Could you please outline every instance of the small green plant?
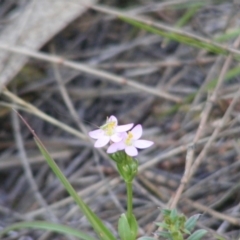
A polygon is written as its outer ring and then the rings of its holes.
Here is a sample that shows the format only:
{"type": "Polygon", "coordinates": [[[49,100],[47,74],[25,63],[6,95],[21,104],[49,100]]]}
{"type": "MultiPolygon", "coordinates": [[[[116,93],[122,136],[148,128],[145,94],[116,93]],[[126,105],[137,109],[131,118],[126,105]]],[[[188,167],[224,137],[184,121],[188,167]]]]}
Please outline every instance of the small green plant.
{"type": "Polygon", "coordinates": [[[163,231],[161,231],[157,232],[158,235],[167,238],[165,239],[180,240],[186,239],[189,240],[200,240],[207,232],[206,230],[202,229],[192,232],[195,227],[196,223],[199,218],[199,214],[193,216],[188,219],[182,214],[178,214],[176,209],[171,210],[165,209],[162,212],[164,220],[162,223],[156,223],[159,227],[163,229],[163,231]],[[187,238],[184,236],[188,236],[187,238]]]}
{"type": "MultiPolygon", "coordinates": [[[[118,234],[121,240],[136,240],[138,235],[138,224],[134,214],[132,201],[133,197],[132,183],[138,172],[138,160],[135,158],[138,154],[138,149],[142,149],[147,148],[153,145],[153,142],[140,139],[143,131],[141,125],[139,124],[133,127],[134,123],[119,126],[117,118],[115,116],[111,116],[99,129],[89,132],[89,136],[96,140],[94,147],[99,148],[108,145],[107,152],[116,165],[119,173],[126,185],[127,196],[126,203],[127,207],[126,212],[121,214],[118,221],[118,234]]],[[[114,235],[101,220],[89,207],[81,198],[78,194],[52,158],[41,141],[25,120],[19,115],[32,133],[39,149],[50,167],[79,207],[88,220],[100,240],[114,240],[118,239],[114,235]]],[[[158,236],[162,239],[177,240],[181,240],[185,239],[190,240],[199,240],[206,234],[206,230],[198,230],[192,233],[192,232],[200,215],[195,215],[188,219],[183,214],[178,214],[176,210],[163,209],[162,211],[163,215],[163,222],[155,224],[162,229],[156,232],[156,236],[158,236]]],[[[23,222],[14,224],[0,231],[0,236],[1,236],[12,230],[16,230],[24,228],[32,228],[48,230],[74,236],[80,239],[91,240],[96,239],[91,236],[78,230],[59,224],[54,224],[42,221],[34,221],[30,222],[23,222]]],[[[150,237],[142,237],[137,240],[154,240],[150,237]]]]}
{"type": "MultiPolygon", "coordinates": [[[[186,216],[182,214],[178,214],[176,209],[171,210],[167,209],[163,209],[162,211],[163,217],[163,222],[157,222],[156,225],[162,230],[156,231],[156,235],[163,238],[160,239],[177,240],[201,240],[207,232],[206,230],[202,229],[198,230],[194,232],[193,231],[198,220],[201,214],[197,214],[193,216],[188,219],[187,218],[186,216]]],[[[155,240],[154,238],[144,237],[137,239],[140,240],[155,240]]]]}

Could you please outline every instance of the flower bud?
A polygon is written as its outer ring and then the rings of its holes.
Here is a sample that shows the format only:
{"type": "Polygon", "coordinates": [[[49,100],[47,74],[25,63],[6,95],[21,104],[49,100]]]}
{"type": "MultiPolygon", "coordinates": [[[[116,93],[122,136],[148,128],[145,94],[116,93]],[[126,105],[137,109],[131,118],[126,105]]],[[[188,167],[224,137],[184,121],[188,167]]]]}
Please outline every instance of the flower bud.
{"type": "Polygon", "coordinates": [[[132,182],[138,171],[138,161],[135,159],[126,154],[124,151],[119,151],[113,154],[110,154],[111,159],[117,163],[117,168],[119,173],[126,183],[127,182],[132,182]]]}

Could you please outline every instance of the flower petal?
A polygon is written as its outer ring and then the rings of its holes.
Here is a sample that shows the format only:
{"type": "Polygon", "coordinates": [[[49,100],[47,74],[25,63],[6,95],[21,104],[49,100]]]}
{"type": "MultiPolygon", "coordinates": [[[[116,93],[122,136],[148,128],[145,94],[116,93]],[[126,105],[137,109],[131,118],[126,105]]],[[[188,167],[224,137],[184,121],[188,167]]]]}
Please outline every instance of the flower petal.
{"type": "Polygon", "coordinates": [[[120,134],[115,134],[111,136],[110,139],[114,142],[119,142],[123,139],[122,138],[120,134]]]}
{"type": "Polygon", "coordinates": [[[94,139],[98,139],[102,137],[104,134],[103,130],[101,129],[96,129],[98,130],[91,131],[89,132],[89,136],[94,139]]]}
{"type": "Polygon", "coordinates": [[[114,143],[108,147],[107,152],[108,153],[110,154],[118,151],[118,144],[116,143],[114,143]]]}
{"type": "Polygon", "coordinates": [[[131,131],[131,132],[133,135],[133,139],[135,140],[139,139],[142,135],[142,126],[139,124],[135,126],[131,131]]]}
{"type": "Polygon", "coordinates": [[[122,132],[120,133],[119,134],[122,139],[123,139],[127,138],[128,134],[126,132],[122,132]]]}
{"type": "Polygon", "coordinates": [[[153,145],[154,143],[152,141],[144,140],[137,140],[134,142],[134,146],[140,149],[148,148],[149,147],[153,145]]]}
{"type": "Polygon", "coordinates": [[[107,145],[110,140],[110,137],[108,136],[104,136],[100,138],[95,142],[94,147],[96,148],[100,148],[106,145],[107,145]]]}
{"type": "Polygon", "coordinates": [[[125,146],[124,142],[120,141],[122,142],[116,143],[118,148],[118,151],[123,150],[126,148],[126,144],[125,146]]]}
{"type": "Polygon", "coordinates": [[[133,127],[134,124],[132,122],[131,124],[121,125],[116,127],[116,131],[119,132],[125,132],[129,130],[133,127]]]}
{"type": "Polygon", "coordinates": [[[138,154],[138,153],[137,149],[133,146],[128,146],[125,148],[125,152],[130,156],[137,156],[138,154]]]}
{"type": "Polygon", "coordinates": [[[115,116],[111,115],[108,120],[107,122],[116,122],[116,127],[118,123],[118,122],[117,118],[115,116]]]}

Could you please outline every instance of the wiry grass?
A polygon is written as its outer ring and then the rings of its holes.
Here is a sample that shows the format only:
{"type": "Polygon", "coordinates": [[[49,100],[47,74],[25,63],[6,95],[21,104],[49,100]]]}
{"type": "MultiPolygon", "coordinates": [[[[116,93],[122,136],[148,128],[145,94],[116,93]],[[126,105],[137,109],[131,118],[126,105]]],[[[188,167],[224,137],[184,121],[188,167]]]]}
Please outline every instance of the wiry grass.
{"type": "MultiPolygon", "coordinates": [[[[15,45],[0,42],[2,50],[30,57],[31,68],[38,70],[42,74],[35,78],[27,73],[29,81],[19,84],[19,79],[14,91],[14,79],[7,89],[2,89],[0,115],[5,139],[1,146],[1,167],[6,163],[13,163],[3,170],[9,183],[7,191],[16,199],[9,199],[8,205],[11,209],[10,213],[0,208],[6,218],[11,215],[9,222],[14,223],[20,220],[37,220],[45,218],[46,209],[40,207],[25,188],[26,182],[22,181],[23,175],[14,142],[11,138],[12,131],[11,126],[6,120],[12,107],[23,110],[24,115],[46,142],[49,149],[56,152],[56,148],[63,149],[67,154],[56,153],[58,162],[71,183],[93,208],[109,224],[111,231],[115,227],[118,216],[125,208],[122,200],[124,195],[123,186],[110,165],[99,152],[93,152],[85,134],[76,122],[76,115],[80,120],[84,129],[88,130],[92,128],[88,122],[97,125],[112,113],[118,115],[121,122],[142,122],[146,127],[146,137],[156,142],[151,150],[143,151],[139,157],[139,176],[136,180],[134,188],[134,210],[140,223],[139,235],[150,234],[155,230],[151,223],[161,218],[156,211],[157,207],[165,207],[171,197],[174,204],[178,204],[178,209],[188,215],[192,215],[195,211],[204,213],[199,222],[212,233],[205,239],[211,239],[218,234],[227,239],[233,239],[231,233],[239,227],[238,206],[236,201],[239,189],[236,183],[239,173],[238,157],[240,132],[238,115],[239,105],[231,105],[232,100],[237,101],[236,89],[231,88],[233,83],[238,86],[240,71],[238,66],[240,53],[237,47],[232,47],[231,43],[240,35],[239,27],[230,25],[222,31],[204,36],[197,27],[191,29],[191,23],[202,9],[218,9],[225,1],[175,1],[161,2],[157,1],[158,11],[148,11],[147,5],[136,6],[130,11],[111,8],[110,4],[89,6],[93,11],[89,11],[71,26],[67,26],[65,32],[46,45],[43,51],[37,51],[15,45]],[[190,162],[177,197],[173,199],[184,172],[187,151],[190,162]],[[66,101],[62,101],[61,83],[72,102],[72,108],[65,107],[66,101]],[[160,60],[161,62],[173,58],[181,64],[148,65],[160,60]],[[217,65],[219,70],[205,82],[211,69],[218,60],[221,55],[221,62],[217,65]],[[174,12],[174,21],[168,22],[164,20],[164,10],[174,12]],[[197,107],[197,114],[190,114],[186,125],[183,119],[192,106],[197,107]],[[134,41],[152,35],[161,36],[147,43],[134,41]],[[203,64],[197,61],[193,64],[186,63],[200,58],[204,59],[210,56],[214,59],[203,64]],[[189,71],[175,80],[177,73],[187,68],[193,71],[192,76],[188,77],[189,71]],[[57,65],[61,81],[55,81],[53,65],[57,65]],[[177,50],[164,48],[173,41],[178,43],[177,50]],[[218,100],[227,96],[228,100],[223,108],[218,104],[218,100]],[[229,55],[234,56],[229,64],[222,64],[229,55]],[[113,90],[117,95],[101,95],[101,91],[109,92],[113,90]],[[130,13],[139,7],[143,12],[139,15],[130,13]],[[15,187],[9,187],[14,176],[16,176],[15,187]],[[192,173],[192,164],[197,158],[198,162],[192,173]],[[50,46],[54,45],[56,53],[53,57],[50,46]],[[214,106],[206,107],[213,97],[214,106]],[[165,87],[173,79],[173,84],[165,91],[165,87]],[[199,78],[194,77],[196,71],[202,72],[199,78]],[[196,100],[203,84],[200,100],[196,100]],[[183,91],[191,85],[191,93],[183,91]],[[78,97],[76,91],[87,93],[78,97]],[[120,63],[124,63],[119,69],[114,67],[120,63]],[[188,150],[189,145],[193,147],[192,154],[188,150]],[[105,60],[101,61],[101,56],[108,56],[105,60]],[[224,124],[219,126],[219,121],[224,120],[224,124]],[[224,65],[226,71],[220,74],[224,65]],[[188,52],[191,45],[193,54],[188,52]],[[144,9],[150,18],[145,17],[144,9]],[[18,211],[24,212],[20,217],[18,211]],[[72,70],[74,77],[69,76],[72,70]],[[134,63],[129,67],[126,63],[134,63]],[[188,172],[192,177],[190,182],[188,172]],[[134,29],[135,36],[131,35],[134,29]],[[87,95],[89,89],[92,93],[87,95]],[[117,17],[120,21],[114,21],[117,17]]],[[[70,198],[66,197],[66,191],[59,186],[46,169],[26,131],[22,128],[19,132],[22,136],[26,153],[36,182],[40,185],[40,190],[51,210],[67,224],[76,222],[86,229],[81,213],[77,212],[70,198]]],[[[226,12],[226,22],[230,16],[226,12]]],[[[2,188],[6,190],[3,183],[2,188]]]]}

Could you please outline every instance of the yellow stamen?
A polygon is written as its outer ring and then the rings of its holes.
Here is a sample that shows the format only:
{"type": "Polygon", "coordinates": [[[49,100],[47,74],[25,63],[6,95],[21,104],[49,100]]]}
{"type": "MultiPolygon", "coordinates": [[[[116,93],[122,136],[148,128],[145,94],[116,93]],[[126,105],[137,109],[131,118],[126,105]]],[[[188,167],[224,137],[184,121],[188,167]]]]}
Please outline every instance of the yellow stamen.
{"type": "Polygon", "coordinates": [[[129,134],[128,135],[126,139],[125,140],[125,144],[130,146],[131,144],[132,146],[133,135],[131,131],[127,133],[129,134]]]}
{"type": "Polygon", "coordinates": [[[103,131],[104,129],[105,134],[108,136],[110,136],[114,134],[116,125],[117,125],[115,121],[109,121],[108,123],[108,118],[106,124],[100,127],[103,131]]]}

